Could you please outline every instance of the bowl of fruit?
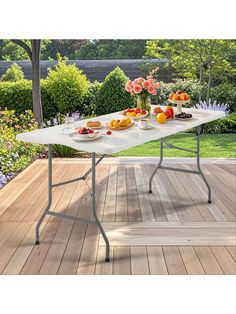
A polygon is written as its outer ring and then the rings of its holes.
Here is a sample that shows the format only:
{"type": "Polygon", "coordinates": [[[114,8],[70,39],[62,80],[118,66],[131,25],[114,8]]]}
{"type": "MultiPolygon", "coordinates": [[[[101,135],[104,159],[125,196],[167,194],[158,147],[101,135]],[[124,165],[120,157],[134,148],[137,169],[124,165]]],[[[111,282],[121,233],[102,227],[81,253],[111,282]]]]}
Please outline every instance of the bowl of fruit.
{"type": "Polygon", "coordinates": [[[180,114],[182,110],[182,105],[186,103],[190,102],[190,98],[189,94],[182,90],[178,90],[177,92],[173,92],[169,95],[168,100],[170,102],[177,105],[177,110],[180,114]]]}
{"type": "Polygon", "coordinates": [[[129,108],[121,112],[121,114],[127,117],[129,117],[133,119],[134,120],[138,120],[147,116],[149,112],[145,109],[142,109],[138,107],[134,108],[129,108]]]}
{"type": "Polygon", "coordinates": [[[71,135],[72,138],[77,141],[88,141],[96,139],[102,136],[102,134],[98,131],[88,127],[80,127],[82,128],[77,128],[71,135]]]}

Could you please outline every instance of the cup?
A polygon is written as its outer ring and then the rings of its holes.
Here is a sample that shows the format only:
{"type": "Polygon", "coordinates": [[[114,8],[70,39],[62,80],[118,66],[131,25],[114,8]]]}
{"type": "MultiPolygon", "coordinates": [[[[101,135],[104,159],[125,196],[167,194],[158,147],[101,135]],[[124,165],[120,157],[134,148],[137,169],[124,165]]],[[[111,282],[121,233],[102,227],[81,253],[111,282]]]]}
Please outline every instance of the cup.
{"type": "Polygon", "coordinates": [[[143,128],[144,129],[149,127],[149,119],[144,118],[139,120],[139,124],[140,128],[143,128]]]}
{"type": "Polygon", "coordinates": [[[74,119],[72,117],[66,116],[64,122],[64,133],[71,133],[74,129],[74,119]]]}

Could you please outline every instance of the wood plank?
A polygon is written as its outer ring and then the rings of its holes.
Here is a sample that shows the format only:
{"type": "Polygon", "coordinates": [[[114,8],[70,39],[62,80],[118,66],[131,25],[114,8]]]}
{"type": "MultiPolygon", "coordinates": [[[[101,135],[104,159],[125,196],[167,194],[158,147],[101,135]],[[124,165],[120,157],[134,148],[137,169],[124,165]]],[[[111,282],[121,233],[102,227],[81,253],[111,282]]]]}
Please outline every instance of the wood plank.
{"type": "Polygon", "coordinates": [[[184,264],[188,274],[191,275],[204,275],[205,273],[203,268],[193,247],[187,246],[180,246],[179,249],[184,264]]]}
{"type": "Polygon", "coordinates": [[[235,245],[233,246],[226,246],[226,248],[231,255],[231,256],[236,262],[236,246],[235,245]]]}
{"type": "Polygon", "coordinates": [[[198,256],[200,262],[204,270],[207,275],[218,275],[223,274],[223,272],[214,256],[209,247],[205,247],[199,246],[194,248],[198,256]]]}
{"type": "Polygon", "coordinates": [[[96,260],[97,252],[99,237],[99,230],[97,226],[93,225],[88,225],[88,226],[81,255],[77,271],[77,274],[86,274],[86,275],[95,273],[95,264],[96,260]]]}
{"type": "Polygon", "coordinates": [[[27,233],[31,226],[31,224],[27,223],[20,223],[11,234],[7,241],[2,247],[0,250],[0,257],[1,255],[0,262],[0,274],[4,270],[7,265],[9,261],[27,233]]]}
{"type": "MultiPolygon", "coordinates": [[[[195,217],[190,216],[189,212],[191,207],[195,207],[193,203],[190,199],[189,196],[186,198],[183,197],[187,195],[179,195],[177,191],[181,185],[179,181],[177,185],[174,184],[168,175],[168,172],[171,172],[169,171],[162,171],[163,175],[162,176],[162,181],[165,186],[169,196],[172,201],[174,207],[178,216],[180,221],[194,221],[195,217]]],[[[194,213],[196,210],[196,208],[194,208],[194,213]]]]}
{"type": "MultiPolygon", "coordinates": [[[[59,218],[58,220],[49,220],[52,221],[62,221],[59,227],[56,235],[46,257],[39,274],[56,274],[60,266],[63,255],[73,227],[74,221],[63,219],[59,218]]],[[[76,182],[70,185],[74,185],[70,187],[67,185],[63,193],[59,206],[57,206],[56,211],[62,212],[68,214],[72,214],[70,206],[72,204],[71,200],[76,189],[78,182],[76,182]]],[[[70,171],[73,169],[74,171],[73,177],[76,177],[82,173],[82,169],[80,168],[76,169],[71,168],[70,171]]]]}
{"type": "Polygon", "coordinates": [[[224,186],[224,187],[228,189],[232,192],[235,193],[235,183],[236,185],[235,179],[236,181],[235,172],[236,174],[234,167],[231,167],[231,173],[230,173],[227,171],[223,170],[223,168],[217,165],[206,165],[208,166],[203,166],[203,169],[207,168],[224,186]]]}
{"type": "Polygon", "coordinates": [[[126,189],[127,191],[126,182],[126,172],[125,165],[118,165],[117,172],[118,170],[117,177],[117,185],[116,204],[116,215],[115,220],[118,221],[128,221],[128,211],[127,194],[126,189]]]}
{"type": "Polygon", "coordinates": [[[230,254],[225,247],[220,247],[214,246],[209,248],[211,249],[211,250],[219,264],[225,275],[236,275],[236,263],[233,259],[230,254]]]}
{"type": "MultiPolygon", "coordinates": [[[[168,194],[168,193],[165,188],[161,182],[161,175],[159,171],[158,171],[154,177],[153,180],[153,185],[155,185],[157,190],[159,191],[159,196],[166,214],[168,221],[180,221],[180,220],[176,212],[172,202],[169,197],[168,194]]],[[[154,168],[149,166],[148,168],[149,170],[149,174],[150,176],[153,172],[154,168]]]]}
{"type": "Polygon", "coordinates": [[[106,196],[105,205],[103,217],[103,221],[115,221],[115,217],[116,199],[117,179],[117,165],[111,165],[109,171],[109,177],[108,181],[107,192],[106,196]]]}
{"type": "Polygon", "coordinates": [[[150,273],[152,275],[167,275],[168,273],[164,257],[163,252],[161,247],[155,246],[148,246],[147,249],[148,258],[150,273]]]}
{"type": "MultiPolygon", "coordinates": [[[[182,173],[178,173],[178,178],[183,186],[185,190],[192,200],[195,205],[197,209],[199,214],[199,218],[198,221],[215,221],[214,217],[208,209],[207,205],[207,196],[203,201],[202,196],[202,195],[198,190],[196,186],[195,182],[197,179],[197,175],[186,174],[182,173]]],[[[190,169],[188,165],[183,165],[182,168],[186,169],[190,169]]]]}
{"type": "MultiPolygon", "coordinates": [[[[222,202],[221,197],[221,193],[215,193],[213,186],[209,183],[212,189],[213,193],[212,199],[214,202],[212,201],[212,204],[207,204],[207,191],[206,186],[204,182],[200,176],[196,176],[194,182],[194,183],[199,193],[199,197],[205,205],[217,221],[235,221],[235,217],[226,205],[222,202]]],[[[188,166],[185,166],[186,169],[194,169],[188,166]]]]}
{"type": "MultiPolygon", "coordinates": [[[[177,173],[173,171],[166,171],[167,176],[171,182],[179,198],[177,202],[181,204],[184,208],[184,212],[186,212],[189,214],[184,217],[180,217],[181,222],[182,221],[193,221],[200,222],[204,220],[197,207],[192,199],[187,192],[182,183],[177,173]]],[[[175,167],[177,167],[176,164],[175,167]]]]}
{"type": "MultiPolygon", "coordinates": [[[[149,194],[148,192],[148,194],[152,208],[153,213],[156,221],[160,221],[162,222],[167,221],[167,217],[161,201],[159,195],[158,190],[157,190],[155,185],[153,185],[153,193],[149,194]]],[[[146,189],[148,189],[149,185],[149,181],[150,177],[149,172],[146,165],[145,164],[141,166],[143,175],[145,181],[146,189]]]]}
{"type": "Polygon", "coordinates": [[[40,241],[41,239],[40,245],[34,246],[29,256],[22,269],[20,274],[25,275],[38,275],[41,268],[53,240],[58,229],[60,223],[58,222],[47,222],[45,227],[42,232],[40,236],[40,241]]]}
{"type": "Polygon", "coordinates": [[[125,229],[123,228],[134,229],[167,229],[200,229],[232,229],[232,233],[235,229],[235,222],[102,222],[102,226],[105,228],[110,229],[125,229]]]}
{"type": "Polygon", "coordinates": [[[166,263],[167,268],[170,275],[186,275],[187,273],[187,272],[180,254],[178,247],[165,246],[161,249],[163,249],[163,251],[166,263]]]}
{"type": "Polygon", "coordinates": [[[142,219],[142,221],[155,221],[155,218],[153,213],[152,208],[148,194],[147,187],[143,178],[143,175],[142,170],[140,165],[134,165],[134,170],[137,188],[140,207],[142,219]]]}
{"type": "Polygon", "coordinates": [[[126,179],[127,193],[128,213],[128,217],[129,221],[140,221],[142,220],[138,195],[137,187],[136,183],[134,170],[133,166],[129,165],[126,165],[126,179]]]}
{"type": "MultiPolygon", "coordinates": [[[[2,274],[7,275],[11,274],[12,275],[18,275],[23,267],[35,244],[35,233],[36,223],[33,223],[31,227],[23,240],[14,253],[12,257],[2,273],[2,274]]],[[[42,224],[42,229],[44,228],[46,223],[44,221],[42,224]]]]}
{"type": "Polygon", "coordinates": [[[106,262],[104,261],[105,257],[105,247],[103,246],[98,246],[97,258],[96,263],[95,274],[98,275],[112,275],[113,271],[113,247],[110,247],[110,262],[106,262]]]}
{"type": "MultiPolygon", "coordinates": [[[[206,176],[210,185],[215,192],[216,194],[220,195],[220,198],[223,203],[227,206],[229,210],[231,210],[234,215],[235,213],[235,193],[232,192],[223,185],[220,180],[217,179],[209,169],[205,167],[204,169],[204,173],[206,176]],[[232,210],[233,208],[233,212],[232,210]]],[[[185,166],[188,167],[190,166],[185,166]]]]}
{"type": "Polygon", "coordinates": [[[0,249],[3,246],[11,234],[15,229],[18,224],[18,222],[1,222],[0,225],[0,249]]]}
{"type": "Polygon", "coordinates": [[[135,247],[131,247],[130,249],[131,259],[131,270],[133,275],[148,275],[149,273],[149,269],[147,255],[146,248],[143,246],[139,246],[135,247]]]}
{"type": "MultiPolygon", "coordinates": [[[[188,227],[182,228],[181,226],[177,227],[172,226],[171,228],[165,227],[160,228],[156,227],[152,228],[151,224],[149,228],[146,222],[146,228],[142,227],[141,228],[135,227],[129,227],[128,223],[121,225],[116,226],[114,222],[111,229],[107,222],[106,225],[102,224],[112,246],[121,246],[158,245],[208,245],[233,245],[235,242],[235,227],[228,228],[227,224],[225,228],[204,228],[204,223],[202,228],[198,228],[188,227]]],[[[100,245],[104,244],[103,240],[100,245]]]]}
{"type": "Polygon", "coordinates": [[[22,204],[27,207],[32,202],[32,198],[31,194],[28,190],[34,191],[34,186],[36,186],[37,179],[44,177],[42,176],[45,171],[45,167],[41,167],[36,174],[33,170],[31,179],[29,179],[27,183],[24,182],[19,185],[14,189],[15,188],[12,189],[14,193],[9,193],[9,195],[1,202],[0,213],[1,211],[0,221],[9,221],[9,219],[13,216],[11,215],[15,215],[16,211],[21,209],[22,208],[22,204]]]}
{"type": "Polygon", "coordinates": [[[114,258],[113,263],[113,274],[116,275],[131,275],[131,265],[130,248],[128,247],[121,247],[117,246],[113,248],[113,254],[114,258]]]}

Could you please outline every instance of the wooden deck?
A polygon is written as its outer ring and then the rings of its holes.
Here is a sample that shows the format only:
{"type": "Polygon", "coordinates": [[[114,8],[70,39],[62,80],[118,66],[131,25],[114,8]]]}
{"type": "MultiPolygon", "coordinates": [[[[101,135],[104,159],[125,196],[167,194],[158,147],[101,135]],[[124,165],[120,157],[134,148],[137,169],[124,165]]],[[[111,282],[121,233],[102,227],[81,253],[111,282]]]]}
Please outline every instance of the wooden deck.
{"type": "MultiPolygon", "coordinates": [[[[104,263],[104,243],[95,225],[87,225],[50,216],[46,217],[41,229],[41,244],[35,247],[35,226],[47,202],[47,165],[45,160],[38,160],[20,174],[0,192],[0,274],[6,274],[202,274],[236,274],[235,237],[235,166],[232,161],[221,163],[203,163],[202,168],[212,188],[212,204],[207,203],[206,187],[199,176],[162,170],[154,177],[153,194],[148,194],[148,179],[155,165],[153,159],[115,159],[105,159],[97,168],[97,213],[103,224],[111,244],[111,263],[104,263]]],[[[91,216],[90,177],[86,183],[82,181],[54,188],[52,210],[87,218],[91,216]]],[[[61,160],[53,160],[53,183],[78,177],[90,167],[89,160],[61,160]]],[[[180,159],[166,162],[189,169],[194,168],[194,164],[190,162],[183,163],[180,159]]]]}

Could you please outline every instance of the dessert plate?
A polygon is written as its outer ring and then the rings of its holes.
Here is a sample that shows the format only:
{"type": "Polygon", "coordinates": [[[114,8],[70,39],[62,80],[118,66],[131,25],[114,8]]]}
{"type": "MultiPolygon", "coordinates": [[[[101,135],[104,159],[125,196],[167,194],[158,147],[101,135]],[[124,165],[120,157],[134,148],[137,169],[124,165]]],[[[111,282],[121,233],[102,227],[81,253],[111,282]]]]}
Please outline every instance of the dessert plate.
{"type": "Polygon", "coordinates": [[[89,141],[91,141],[96,140],[102,137],[103,134],[99,132],[94,136],[87,136],[88,134],[83,135],[79,135],[75,132],[69,135],[74,141],[82,142],[89,141]]]}

